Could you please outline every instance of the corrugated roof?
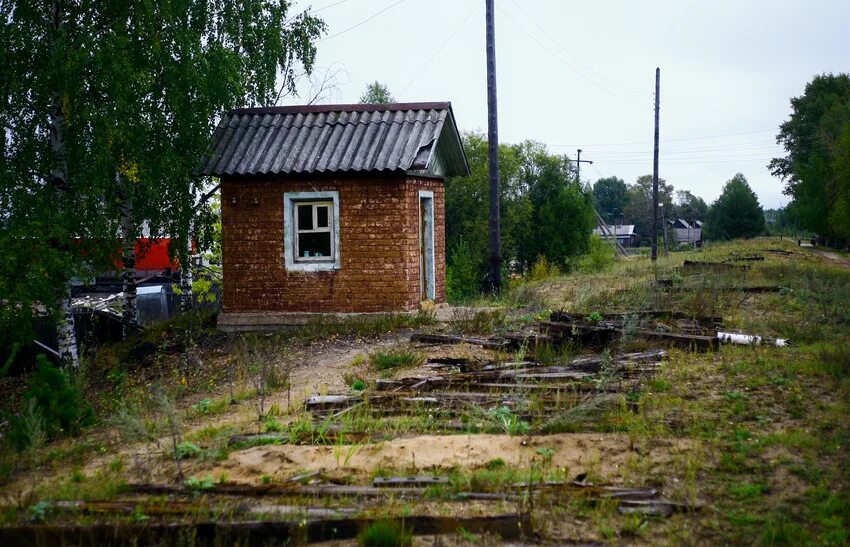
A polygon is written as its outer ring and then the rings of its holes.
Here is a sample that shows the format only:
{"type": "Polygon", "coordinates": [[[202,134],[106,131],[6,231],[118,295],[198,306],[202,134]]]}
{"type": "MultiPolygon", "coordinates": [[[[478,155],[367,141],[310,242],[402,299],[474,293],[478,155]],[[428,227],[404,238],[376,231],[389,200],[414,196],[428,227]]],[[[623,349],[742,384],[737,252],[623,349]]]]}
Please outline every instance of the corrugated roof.
{"type": "Polygon", "coordinates": [[[469,172],[450,102],[367,105],[317,105],[235,109],[223,117],[214,134],[213,153],[202,170],[203,174],[215,176],[238,175],[335,173],[342,172],[402,171],[445,176],[468,175],[469,172]]]}
{"type": "Polygon", "coordinates": [[[634,225],[614,225],[609,225],[610,235],[606,229],[603,234],[603,229],[599,227],[593,229],[593,233],[604,238],[610,237],[616,234],[617,238],[624,237],[629,237],[634,235],[634,225]]]}

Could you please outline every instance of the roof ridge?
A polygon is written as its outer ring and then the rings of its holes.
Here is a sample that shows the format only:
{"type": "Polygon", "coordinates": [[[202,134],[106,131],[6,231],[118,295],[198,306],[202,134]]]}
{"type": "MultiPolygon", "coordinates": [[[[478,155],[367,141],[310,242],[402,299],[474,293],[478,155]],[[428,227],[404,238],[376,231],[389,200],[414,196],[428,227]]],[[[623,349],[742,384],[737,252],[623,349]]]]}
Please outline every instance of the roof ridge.
{"type": "Polygon", "coordinates": [[[444,110],[451,109],[451,102],[445,101],[443,102],[421,102],[374,104],[340,104],[318,105],[298,105],[263,107],[250,107],[236,108],[230,111],[229,114],[253,114],[257,115],[270,114],[299,114],[341,112],[371,112],[417,110],[444,110]]]}

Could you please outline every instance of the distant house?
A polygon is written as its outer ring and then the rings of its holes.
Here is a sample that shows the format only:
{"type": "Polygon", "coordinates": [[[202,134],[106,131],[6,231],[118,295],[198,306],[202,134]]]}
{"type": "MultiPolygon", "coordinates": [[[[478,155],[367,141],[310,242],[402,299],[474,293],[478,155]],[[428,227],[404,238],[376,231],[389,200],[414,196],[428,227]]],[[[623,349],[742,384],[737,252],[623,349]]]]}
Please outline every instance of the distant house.
{"type": "Polygon", "coordinates": [[[415,311],[423,300],[445,302],[445,177],[470,174],[451,106],[443,102],[371,105],[321,105],[238,109],[224,115],[214,135],[214,152],[202,172],[220,178],[223,267],[223,307],[218,326],[224,330],[259,329],[304,322],[323,314],[385,313],[415,311]]]}
{"type": "Polygon", "coordinates": [[[605,229],[598,227],[593,230],[593,233],[607,240],[617,239],[623,247],[630,247],[634,246],[636,235],[634,230],[635,226],[633,225],[617,225],[611,224],[605,229]]]}
{"type": "Polygon", "coordinates": [[[689,223],[684,219],[667,220],[668,226],[675,235],[675,239],[678,244],[686,244],[698,247],[702,247],[702,221],[696,220],[693,224],[689,223]]]}

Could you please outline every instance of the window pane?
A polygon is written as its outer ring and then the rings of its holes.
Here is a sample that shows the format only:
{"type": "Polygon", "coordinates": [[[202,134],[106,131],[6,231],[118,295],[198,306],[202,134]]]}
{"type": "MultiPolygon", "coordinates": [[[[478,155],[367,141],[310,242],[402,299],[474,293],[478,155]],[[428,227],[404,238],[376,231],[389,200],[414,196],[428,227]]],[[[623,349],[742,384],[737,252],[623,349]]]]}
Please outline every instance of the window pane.
{"type": "Polygon", "coordinates": [[[312,214],[312,205],[306,204],[308,205],[297,205],[297,225],[299,230],[309,230],[313,229],[312,214]]]}
{"type": "Polygon", "coordinates": [[[328,226],[329,207],[325,205],[321,205],[316,207],[316,228],[327,228],[328,226]]]}
{"type": "Polygon", "coordinates": [[[331,258],[331,232],[323,232],[321,233],[304,233],[298,234],[298,240],[299,258],[310,257],[320,257],[331,258]]]}

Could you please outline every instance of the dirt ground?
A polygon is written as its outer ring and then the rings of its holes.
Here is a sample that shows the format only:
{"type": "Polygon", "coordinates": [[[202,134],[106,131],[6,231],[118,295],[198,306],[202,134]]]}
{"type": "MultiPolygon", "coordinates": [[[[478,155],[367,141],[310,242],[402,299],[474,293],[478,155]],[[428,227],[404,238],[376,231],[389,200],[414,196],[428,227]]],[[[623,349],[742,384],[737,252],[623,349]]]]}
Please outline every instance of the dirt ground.
{"type": "Polygon", "coordinates": [[[260,446],[232,453],[229,459],[210,470],[214,477],[224,474],[233,482],[258,483],[263,475],[269,475],[275,480],[283,480],[306,471],[320,471],[337,476],[368,478],[378,469],[393,470],[410,474],[425,472],[444,473],[454,468],[476,469],[485,467],[488,462],[500,458],[509,466],[528,467],[541,457],[536,450],[550,448],[554,453],[549,464],[562,470],[570,477],[593,470],[616,482],[629,458],[639,452],[657,471],[670,462],[672,455],[686,451],[691,444],[685,440],[656,440],[636,448],[627,435],[574,433],[526,437],[486,434],[460,435],[418,435],[359,447],[346,465],[340,461],[351,446],[260,446]]]}

